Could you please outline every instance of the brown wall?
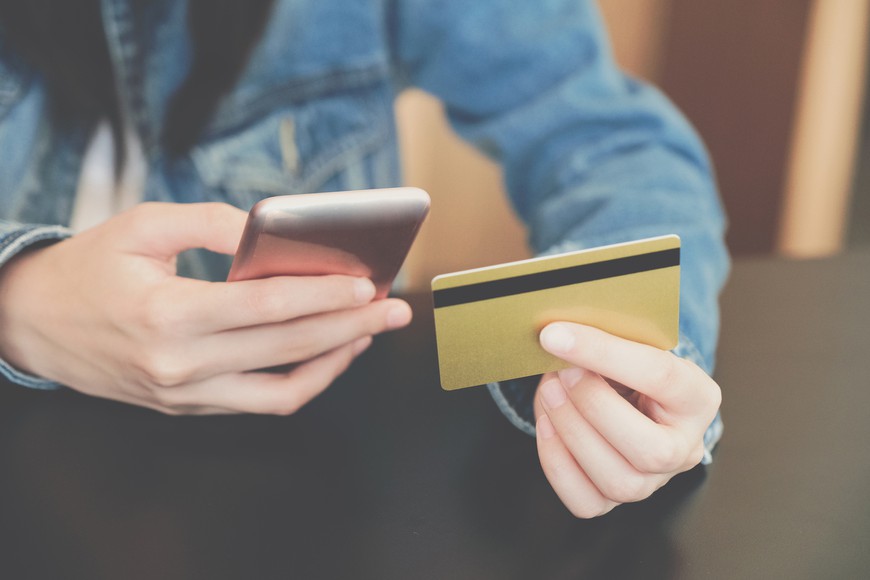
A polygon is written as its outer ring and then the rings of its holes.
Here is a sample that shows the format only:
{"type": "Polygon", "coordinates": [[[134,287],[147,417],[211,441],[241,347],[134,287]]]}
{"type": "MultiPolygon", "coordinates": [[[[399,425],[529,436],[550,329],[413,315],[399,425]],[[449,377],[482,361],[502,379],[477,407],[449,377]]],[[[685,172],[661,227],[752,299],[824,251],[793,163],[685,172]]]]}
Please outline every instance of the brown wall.
{"type": "Polygon", "coordinates": [[[723,1],[671,0],[673,4],[663,49],[660,85],[694,123],[707,143],[716,166],[721,191],[732,226],[728,236],[729,247],[736,253],[768,252],[774,249],[784,189],[808,12],[812,0],[731,0],[723,1]]]}

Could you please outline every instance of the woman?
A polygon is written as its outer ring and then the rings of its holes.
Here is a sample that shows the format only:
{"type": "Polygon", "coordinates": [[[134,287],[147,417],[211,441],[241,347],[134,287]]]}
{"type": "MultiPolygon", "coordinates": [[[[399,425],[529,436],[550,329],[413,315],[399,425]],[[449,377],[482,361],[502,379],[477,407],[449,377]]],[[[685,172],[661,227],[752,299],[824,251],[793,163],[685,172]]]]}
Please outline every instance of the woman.
{"type": "Polygon", "coordinates": [[[616,71],[592,0],[430,2],[425,0],[307,1],[41,0],[24,4],[3,0],[0,12],[0,151],[0,372],[15,382],[35,388],[70,387],[83,392],[175,413],[291,413],[327,387],[370,342],[372,335],[408,324],[411,312],[401,299],[374,301],[370,281],[338,276],[222,283],[228,255],[234,253],[249,206],[267,195],[391,186],[400,183],[392,108],[396,92],[412,84],[441,97],[455,130],[501,163],[514,206],[528,224],[535,252],[548,253],[671,233],[682,236],[681,340],[671,354],[574,324],[555,323],[541,334],[542,346],[574,367],[524,384],[489,385],[497,404],[518,427],[537,436],[541,466],[571,513],[587,518],[649,495],[676,474],[709,459],[721,428],[717,414],[721,391],[710,377],[718,324],[717,296],[727,269],[721,210],[704,150],[688,124],[661,95],[616,71]],[[114,154],[111,198],[147,201],[88,228],[80,210],[96,189],[85,161],[109,134],[114,154]],[[284,375],[247,371],[289,362],[302,363],[284,375]]]}

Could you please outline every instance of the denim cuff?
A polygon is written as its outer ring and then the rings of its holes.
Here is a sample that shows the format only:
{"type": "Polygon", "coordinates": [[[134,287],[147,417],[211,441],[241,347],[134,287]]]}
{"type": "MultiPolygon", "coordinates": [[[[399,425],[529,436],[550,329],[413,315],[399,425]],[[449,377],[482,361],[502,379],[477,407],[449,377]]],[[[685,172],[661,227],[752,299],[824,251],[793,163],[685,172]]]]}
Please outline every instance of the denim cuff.
{"type": "MultiPolygon", "coordinates": [[[[69,237],[73,234],[69,229],[59,226],[33,226],[29,225],[16,228],[10,232],[0,229],[0,268],[21,252],[34,245],[41,243],[61,240],[69,237]]],[[[59,383],[41,378],[19,371],[0,357],[0,375],[14,383],[31,388],[47,390],[56,389],[60,387],[59,383]]]]}
{"type": "Polygon", "coordinates": [[[532,436],[536,435],[533,401],[536,389],[542,375],[528,377],[495,383],[489,383],[487,387],[493,399],[500,410],[511,423],[523,432],[532,436]]]}

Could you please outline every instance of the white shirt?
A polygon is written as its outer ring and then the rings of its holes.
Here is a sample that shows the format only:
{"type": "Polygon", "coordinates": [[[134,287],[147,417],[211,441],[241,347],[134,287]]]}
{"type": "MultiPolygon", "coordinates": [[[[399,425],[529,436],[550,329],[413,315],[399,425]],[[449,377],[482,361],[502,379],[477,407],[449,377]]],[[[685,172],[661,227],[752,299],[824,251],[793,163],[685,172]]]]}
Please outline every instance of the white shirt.
{"type": "Polygon", "coordinates": [[[145,180],[147,173],[147,165],[140,142],[135,133],[129,127],[125,128],[126,162],[119,180],[115,180],[114,153],[114,140],[109,122],[104,120],[100,122],[93,135],[83,158],[82,166],[70,226],[73,231],[78,232],[100,224],[118,213],[135,205],[142,200],[145,180]]]}

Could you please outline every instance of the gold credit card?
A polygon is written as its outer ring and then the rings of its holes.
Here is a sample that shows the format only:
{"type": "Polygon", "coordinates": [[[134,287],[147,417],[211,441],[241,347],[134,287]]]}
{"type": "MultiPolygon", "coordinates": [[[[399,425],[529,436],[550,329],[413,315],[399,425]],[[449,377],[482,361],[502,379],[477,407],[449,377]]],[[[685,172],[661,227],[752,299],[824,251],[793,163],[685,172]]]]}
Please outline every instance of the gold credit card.
{"type": "Polygon", "coordinates": [[[575,322],[596,327],[618,336],[667,350],[674,348],[678,340],[680,269],[680,238],[675,235],[664,236],[441,275],[432,280],[436,337],[442,388],[452,390],[555,371],[571,365],[545,351],[539,344],[538,334],[549,323],[559,321],[575,322]]]}

